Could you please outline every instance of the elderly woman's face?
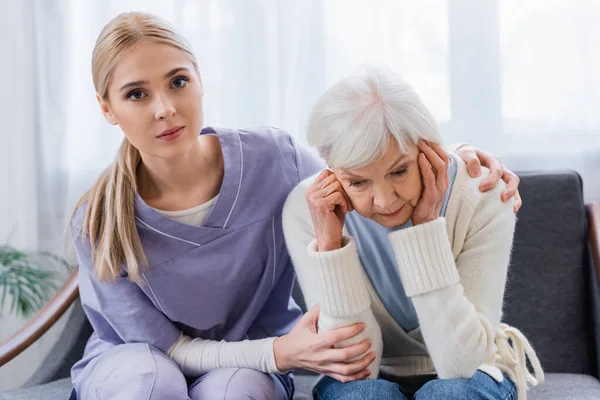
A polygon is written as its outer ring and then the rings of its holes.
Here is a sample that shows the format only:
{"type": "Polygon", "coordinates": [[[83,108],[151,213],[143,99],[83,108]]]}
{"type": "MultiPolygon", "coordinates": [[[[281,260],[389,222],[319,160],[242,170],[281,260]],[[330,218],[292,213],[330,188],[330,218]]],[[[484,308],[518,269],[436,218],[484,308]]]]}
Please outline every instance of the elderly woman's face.
{"type": "Polygon", "coordinates": [[[419,149],[415,146],[411,147],[407,153],[400,152],[396,141],[391,141],[389,148],[383,157],[379,160],[361,168],[349,170],[343,169],[334,169],[337,178],[342,184],[354,207],[359,214],[376,222],[383,226],[390,228],[396,227],[404,224],[411,218],[413,211],[420,198],[422,190],[421,172],[417,160],[419,149]]]}

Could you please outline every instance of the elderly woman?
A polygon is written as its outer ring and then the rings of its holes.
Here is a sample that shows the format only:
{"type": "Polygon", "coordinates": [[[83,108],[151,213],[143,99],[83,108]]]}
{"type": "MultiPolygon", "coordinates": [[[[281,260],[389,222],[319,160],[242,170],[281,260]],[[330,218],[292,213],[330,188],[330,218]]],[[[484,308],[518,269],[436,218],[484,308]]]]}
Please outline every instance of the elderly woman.
{"type": "Polygon", "coordinates": [[[444,150],[436,123],[414,90],[392,71],[381,68],[369,68],[359,75],[347,77],[327,90],[314,107],[309,126],[308,137],[330,168],[303,181],[292,191],[285,205],[283,219],[286,240],[308,308],[320,306],[318,325],[320,333],[362,321],[366,327],[363,333],[339,347],[369,338],[376,357],[363,374],[371,379],[342,383],[326,375],[314,388],[315,398],[320,399],[496,399],[526,399],[527,382],[535,386],[543,381],[543,372],[533,349],[518,330],[501,323],[503,298],[515,224],[513,203],[498,200],[504,184],[483,193],[478,188],[490,173],[485,169],[479,178],[470,178],[464,160],[444,150]],[[526,367],[526,355],[534,368],[535,378],[526,367]]]}

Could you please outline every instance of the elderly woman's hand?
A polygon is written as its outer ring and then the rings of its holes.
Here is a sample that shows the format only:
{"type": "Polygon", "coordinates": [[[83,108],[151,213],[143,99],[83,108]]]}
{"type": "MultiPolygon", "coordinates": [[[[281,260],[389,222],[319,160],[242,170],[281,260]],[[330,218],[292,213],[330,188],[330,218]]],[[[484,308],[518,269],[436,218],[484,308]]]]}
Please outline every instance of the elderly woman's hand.
{"type": "Polygon", "coordinates": [[[422,140],[418,144],[419,151],[418,160],[422,178],[423,187],[420,199],[417,204],[411,218],[413,226],[423,224],[434,220],[438,218],[443,200],[448,187],[448,172],[449,158],[447,153],[440,145],[433,143],[430,144],[422,140]]]}
{"type": "Polygon", "coordinates": [[[460,156],[467,164],[467,169],[471,177],[478,177],[480,174],[481,165],[490,169],[490,175],[480,186],[480,190],[483,192],[493,189],[500,179],[506,182],[507,186],[505,191],[501,195],[501,199],[504,203],[514,196],[514,212],[518,211],[522,205],[522,201],[519,194],[518,187],[520,180],[516,174],[504,167],[500,159],[482,150],[476,148],[468,144],[463,144],[456,149],[456,154],[460,156]]]}
{"type": "Polygon", "coordinates": [[[342,185],[337,179],[334,173],[329,170],[324,170],[318,177],[315,182],[308,190],[306,194],[306,198],[315,230],[317,241],[317,251],[330,251],[338,249],[342,247],[342,231],[345,218],[345,214],[353,210],[352,204],[344,190],[342,185]]]}

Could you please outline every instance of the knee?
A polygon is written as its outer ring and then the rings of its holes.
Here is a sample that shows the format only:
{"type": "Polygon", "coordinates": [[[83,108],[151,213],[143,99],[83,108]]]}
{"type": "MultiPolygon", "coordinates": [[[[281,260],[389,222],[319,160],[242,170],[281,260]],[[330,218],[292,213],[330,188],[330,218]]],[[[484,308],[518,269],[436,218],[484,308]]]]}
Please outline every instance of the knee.
{"type": "Polygon", "coordinates": [[[188,387],[187,382],[183,373],[175,363],[167,356],[159,350],[151,347],[150,352],[154,366],[150,365],[148,369],[154,376],[154,383],[152,386],[152,390],[149,396],[149,400],[174,399],[188,399],[188,387]]]}
{"type": "Polygon", "coordinates": [[[402,393],[399,386],[395,383],[383,379],[371,380],[363,380],[346,383],[342,383],[330,377],[324,377],[314,389],[313,394],[315,399],[356,400],[373,400],[378,399],[401,400],[406,400],[406,398],[402,393]]]}
{"type": "Polygon", "coordinates": [[[276,395],[279,390],[276,385],[273,377],[262,372],[250,369],[241,368],[236,371],[231,378],[224,394],[223,398],[227,400],[248,399],[275,399],[276,395]]]}
{"type": "Polygon", "coordinates": [[[273,400],[281,397],[280,390],[277,386],[272,376],[256,370],[241,368],[227,368],[214,370],[206,374],[197,381],[190,390],[190,397],[193,399],[207,399],[217,398],[227,400],[241,400],[260,399],[273,400]]]}
{"type": "Polygon", "coordinates": [[[95,393],[93,397],[81,393],[81,398],[96,398],[95,394],[99,394],[101,398],[116,398],[120,396],[127,398],[155,400],[168,398],[173,399],[187,399],[187,383],[183,374],[173,361],[160,351],[146,344],[138,343],[120,345],[106,354],[101,355],[93,370],[83,391],[89,394],[95,393]]]}
{"type": "Polygon", "coordinates": [[[419,389],[415,395],[415,400],[424,400],[428,399],[439,400],[486,399],[503,399],[514,398],[516,391],[514,385],[510,380],[506,379],[502,382],[497,382],[487,374],[478,371],[472,378],[466,379],[438,379],[430,381],[425,384],[419,389]]]}
{"type": "Polygon", "coordinates": [[[468,396],[469,390],[469,379],[435,379],[424,384],[414,395],[415,400],[461,400],[471,398],[468,396]]]}

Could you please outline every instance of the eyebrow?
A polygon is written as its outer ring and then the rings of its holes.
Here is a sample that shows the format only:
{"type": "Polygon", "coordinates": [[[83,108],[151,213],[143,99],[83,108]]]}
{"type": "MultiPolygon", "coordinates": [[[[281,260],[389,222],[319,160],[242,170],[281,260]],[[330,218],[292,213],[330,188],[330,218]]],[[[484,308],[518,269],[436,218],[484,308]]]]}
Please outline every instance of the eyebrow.
{"type": "Polygon", "coordinates": [[[398,165],[399,164],[407,158],[409,158],[407,154],[406,153],[402,153],[391,166],[389,169],[390,170],[391,170],[395,169],[398,165]]]}
{"type": "MultiPolygon", "coordinates": [[[[407,158],[409,158],[407,154],[405,153],[404,153],[399,156],[391,166],[389,169],[390,171],[397,167],[399,163],[403,161],[407,158]]],[[[342,172],[343,176],[347,179],[367,179],[358,175],[354,174],[350,172],[342,172]]]]}
{"type": "MultiPolygon", "coordinates": [[[[164,76],[165,80],[173,76],[179,72],[184,71],[189,72],[189,69],[185,67],[177,67],[172,70],[166,74],[164,76]]],[[[119,91],[123,91],[123,90],[131,87],[140,86],[149,82],[147,81],[133,81],[135,82],[130,82],[122,86],[119,90],[119,91]]]]}

